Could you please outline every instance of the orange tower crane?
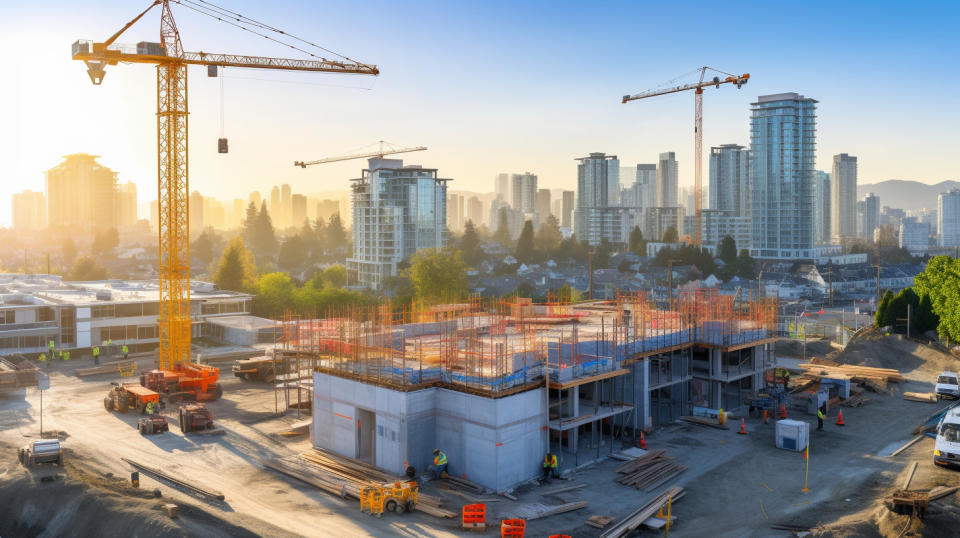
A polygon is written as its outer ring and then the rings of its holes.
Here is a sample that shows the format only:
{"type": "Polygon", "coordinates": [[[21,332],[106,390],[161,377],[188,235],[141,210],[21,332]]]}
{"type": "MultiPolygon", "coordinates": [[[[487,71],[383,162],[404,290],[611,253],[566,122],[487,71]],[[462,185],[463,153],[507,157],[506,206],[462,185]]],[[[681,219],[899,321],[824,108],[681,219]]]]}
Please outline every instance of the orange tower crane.
{"type": "Polygon", "coordinates": [[[689,90],[695,90],[695,150],[694,154],[695,174],[694,182],[695,198],[694,202],[696,220],[695,245],[700,246],[702,225],[701,221],[702,203],[702,110],[703,88],[711,86],[719,88],[721,84],[731,83],[736,85],[738,89],[748,82],[750,74],[734,75],[705,66],[695,70],[700,74],[698,82],[675,86],[663,87],[663,86],[633,95],[624,95],[621,103],[689,90]],[[725,77],[715,76],[709,80],[705,80],[707,71],[713,71],[725,77]]]}
{"type": "Polygon", "coordinates": [[[103,43],[79,39],[72,46],[72,59],[85,61],[91,81],[97,86],[102,82],[106,66],[121,63],[142,63],[156,65],[157,73],[158,197],[159,221],[159,338],[158,369],[169,370],[190,361],[191,337],[189,264],[189,221],[187,65],[208,66],[208,75],[223,67],[370,75],[379,75],[377,66],[357,62],[307,41],[204,0],[174,0],[178,5],[307,54],[314,59],[293,59],[184,51],[168,0],[155,0],[142,12],[103,43]],[[159,43],[141,42],[133,46],[115,44],[116,39],[157,5],[162,6],[159,43]],[[307,48],[337,56],[343,60],[330,60],[311,52],[307,48]]]}

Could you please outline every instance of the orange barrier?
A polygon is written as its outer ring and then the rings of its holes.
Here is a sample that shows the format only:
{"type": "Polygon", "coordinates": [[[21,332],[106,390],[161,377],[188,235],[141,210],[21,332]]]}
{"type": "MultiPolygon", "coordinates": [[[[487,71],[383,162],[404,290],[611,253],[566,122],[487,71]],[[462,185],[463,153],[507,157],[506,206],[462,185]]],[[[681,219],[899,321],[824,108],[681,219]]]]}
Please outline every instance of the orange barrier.
{"type": "Polygon", "coordinates": [[[525,520],[521,519],[506,519],[501,521],[501,538],[523,538],[525,531],[525,520]]]}
{"type": "Polygon", "coordinates": [[[567,535],[561,535],[557,534],[559,535],[550,535],[550,537],[548,538],[571,538],[571,536],[567,535]]]}
{"type": "Polygon", "coordinates": [[[486,527],[486,511],[485,504],[480,503],[476,504],[464,505],[462,509],[462,527],[467,528],[486,527]]]}

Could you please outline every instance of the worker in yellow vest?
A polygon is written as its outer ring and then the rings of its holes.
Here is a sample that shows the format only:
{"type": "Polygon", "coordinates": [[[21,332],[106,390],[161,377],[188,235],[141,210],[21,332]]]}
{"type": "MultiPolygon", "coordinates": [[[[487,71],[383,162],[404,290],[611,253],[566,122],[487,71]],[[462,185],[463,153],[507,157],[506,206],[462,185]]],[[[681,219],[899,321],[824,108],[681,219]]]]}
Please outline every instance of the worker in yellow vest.
{"type": "Polygon", "coordinates": [[[438,478],[441,478],[446,473],[448,462],[446,454],[437,448],[433,450],[433,456],[434,456],[432,469],[438,478]]]}
{"type": "Polygon", "coordinates": [[[548,452],[545,456],[542,464],[543,468],[543,479],[549,483],[552,477],[559,479],[559,475],[557,469],[557,459],[556,455],[548,452]]]}
{"type": "Polygon", "coordinates": [[[99,365],[99,362],[100,350],[99,346],[94,346],[92,350],[92,353],[95,365],[99,365]]]}
{"type": "Polygon", "coordinates": [[[121,351],[122,351],[124,360],[127,360],[129,351],[128,347],[125,343],[122,347],[121,351]]]}

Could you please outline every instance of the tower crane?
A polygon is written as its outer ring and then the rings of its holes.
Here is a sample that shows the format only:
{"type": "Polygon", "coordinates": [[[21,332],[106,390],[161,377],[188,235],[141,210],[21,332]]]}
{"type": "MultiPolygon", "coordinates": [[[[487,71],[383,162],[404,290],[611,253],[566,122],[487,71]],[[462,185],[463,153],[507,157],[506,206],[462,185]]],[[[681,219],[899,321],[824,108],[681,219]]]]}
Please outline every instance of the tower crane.
{"type": "Polygon", "coordinates": [[[390,143],[382,140],[379,143],[379,151],[323,158],[318,160],[304,162],[295,160],[294,165],[303,168],[313,165],[349,160],[368,158],[382,158],[386,155],[388,155],[428,150],[426,146],[409,147],[405,148],[401,147],[397,147],[390,143]]]}
{"type": "Polygon", "coordinates": [[[695,90],[695,122],[694,126],[695,136],[694,164],[695,168],[694,180],[695,200],[695,245],[701,246],[702,190],[702,110],[703,88],[713,86],[718,89],[721,84],[736,84],[738,89],[748,82],[750,74],[735,75],[717,70],[704,65],[696,70],[700,74],[698,82],[663,88],[663,86],[632,95],[625,95],[621,98],[623,104],[631,101],[679,92],[690,90],[695,90]],[[715,76],[709,80],[705,80],[707,71],[715,72],[725,77],[715,76]]]}
{"type": "Polygon", "coordinates": [[[103,80],[106,66],[121,63],[142,63],[156,65],[157,74],[158,196],[159,230],[158,240],[159,288],[159,344],[157,364],[159,370],[172,370],[189,364],[191,344],[189,261],[189,221],[187,65],[208,66],[208,71],[223,67],[368,75],[379,75],[376,65],[361,63],[255,20],[203,0],[174,0],[178,5],[307,54],[314,59],[295,59],[184,51],[168,0],[154,0],[149,6],[104,42],[79,40],[72,44],[72,59],[85,62],[92,84],[99,85],[103,80]],[[140,42],[133,46],[114,43],[122,34],[156,6],[161,6],[160,42],[140,42]],[[343,60],[331,60],[308,51],[306,47],[324,51],[343,60]]]}

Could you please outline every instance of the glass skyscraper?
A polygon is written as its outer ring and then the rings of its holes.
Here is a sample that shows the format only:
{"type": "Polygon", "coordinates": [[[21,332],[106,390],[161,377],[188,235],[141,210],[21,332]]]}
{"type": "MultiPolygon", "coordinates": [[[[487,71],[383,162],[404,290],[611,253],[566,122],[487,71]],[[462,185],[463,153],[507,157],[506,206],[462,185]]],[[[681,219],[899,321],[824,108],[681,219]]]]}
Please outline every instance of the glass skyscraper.
{"type": "Polygon", "coordinates": [[[814,257],[814,186],[815,166],[816,101],[793,92],[761,96],[751,106],[751,157],[750,162],[751,206],[753,233],[752,252],[755,257],[778,259],[801,259],[814,257]]]}
{"type": "Polygon", "coordinates": [[[353,234],[353,256],[347,259],[347,268],[351,282],[378,289],[386,277],[396,275],[398,263],[422,249],[444,248],[447,242],[446,218],[447,212],[447,179],[439,178],[436,169],[428,169],[412,165],[404,166],[401,159],[370,159],[360,179],[354,180],[352,188],[353,234]]]}

